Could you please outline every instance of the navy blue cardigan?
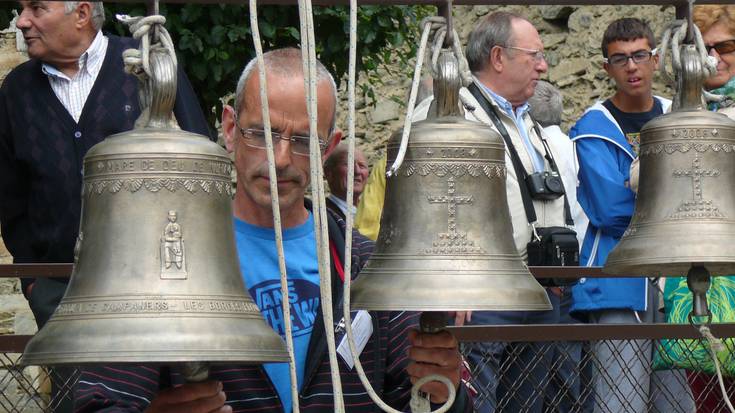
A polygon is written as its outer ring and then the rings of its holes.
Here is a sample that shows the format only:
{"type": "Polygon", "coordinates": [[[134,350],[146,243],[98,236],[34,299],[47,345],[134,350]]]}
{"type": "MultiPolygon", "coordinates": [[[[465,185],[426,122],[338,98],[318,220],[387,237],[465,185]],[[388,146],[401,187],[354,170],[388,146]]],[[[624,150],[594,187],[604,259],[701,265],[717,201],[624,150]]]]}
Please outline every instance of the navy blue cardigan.
{"type": "MultiPolygon", "coordinates": [[[[88,150],[107,136],[132,129],[139,114],[138,79],[123,72],[122,53],[124,49],[137,47],[136,40],[108,35],[109,43],[100,72],[87,99],[77,124],[51,89],[47,76],[42,73],[42,61],[32,59],[18,66],[6,78],[0,90],[0,227],[5,244],[17,263],[71,262],[80,220],[83,157],[88,150]]],[[[179,70],[175,115],[183,129],[210,136],[208,125],[192,88],[183,71],[179,70]]],[[[32,279],[24,279],[23,293],[32,279]]]]}

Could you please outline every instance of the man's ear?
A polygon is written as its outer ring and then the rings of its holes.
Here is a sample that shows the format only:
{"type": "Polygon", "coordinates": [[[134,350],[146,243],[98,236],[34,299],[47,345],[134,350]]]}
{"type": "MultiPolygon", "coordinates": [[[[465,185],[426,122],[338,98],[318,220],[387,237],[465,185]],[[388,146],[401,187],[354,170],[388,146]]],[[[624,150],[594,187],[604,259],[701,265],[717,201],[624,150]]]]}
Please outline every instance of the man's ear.
{"type": "Polygon", "coordinates": [[[605,70],[609,77],[612,77],[610,67],[611,66],[607,63],[603,63],[603,69],[605,70]]]}
{"type": "Polygon", "coordinates": [[[235,111],[233,107],[229,105],[224,105],[221,120],[223,135],[223,137],[227,151],[231,153],[235,150],[237,134],[239,133],[235,120],[235,111]]]}
{"type": "Polygon", "coordinates": [[[659,68],[659,55],[657,54],[652,56],[654,66],[654,70],[658,70],[659,68]]]}
{"type": "Polygon", "coordinates": [[[337,129],[336,129],[327,145],[322,158],[325,159],[329,157],[329,156],[337,145],[339,144],[342,139],[343,134],[341,130],[337,129]]]}
{"type": "Polygon", "coordinates": [[[502,72],[504,67],[504,63],[502,60],[502,55],[503,49],[499,46],[494,46],[491,50],[489,57],[490,63],[496,72],[502,72]]]}
{"type": "Polygon", "coordinates": [[[92,5],[88,2],[78,2],[75,12],[77,16],[76,24],[78,29],[85,28],[88,24],[91,28],[91,19],[92,11],[91,13],[92,5]]]}

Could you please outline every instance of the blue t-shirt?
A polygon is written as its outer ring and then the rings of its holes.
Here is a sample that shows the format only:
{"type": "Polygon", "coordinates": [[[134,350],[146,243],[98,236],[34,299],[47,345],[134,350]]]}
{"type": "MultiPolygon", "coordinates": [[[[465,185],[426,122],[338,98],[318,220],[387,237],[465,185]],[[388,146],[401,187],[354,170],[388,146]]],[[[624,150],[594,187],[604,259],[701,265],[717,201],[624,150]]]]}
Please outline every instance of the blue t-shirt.
{"type": "Polygon", "coordinates": [[[640,144],[640,132],[643,126],[651,120],[663,114],[663,108],[659,99],[653,98],[654,104],[651,110],[644,112],[623,112],[614,105],[609,98],[603,104],[608,110],[614,118],[622,130],[626,139],[631,146],[635,154],[638,155],[640,144]]]}
{"type": "MultiPolygon", "coordinates": [[[[300,390],[303,383],[304,369],[310,338],[320,302],[318,266],[313,217],[310,212],[307,221],[299,226],[283,230],[283,239],[289,288],[289,297],[298,385],[300,390]]],[[[235,218],[235,236],[242,275],[249,292],[268,324],[285,339],[285,327],[281,301],[280,274],[276,252],[275,233],[273,228],[258,227],[235,218]]],[[[274,385],[282,402],[286,413],[291,412],[291,383],[288,363],[265,363],[264,368],[274,385]]]]}

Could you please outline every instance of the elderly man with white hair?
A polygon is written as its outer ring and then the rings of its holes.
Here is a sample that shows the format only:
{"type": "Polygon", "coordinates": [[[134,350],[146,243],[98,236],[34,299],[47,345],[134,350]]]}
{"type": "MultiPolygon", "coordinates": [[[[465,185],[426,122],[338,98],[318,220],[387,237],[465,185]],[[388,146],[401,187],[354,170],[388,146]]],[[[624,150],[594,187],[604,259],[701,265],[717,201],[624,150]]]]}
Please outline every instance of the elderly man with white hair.
{"type": "Polygon", "coordinates": [[[367,183],[369,172],[368,164],[365,156],[361,149],[357,147],[355,149],[353,166],[354,170],[353,187],[353,195],[352,200],[347,200],[348,173],[351,166],[348,163],[348,146],[345,142],[341,142],[324,162],[324,174],[329,186],[330,194],[326,199],[327,207],[344,219],[348,211],[354,215],[361,195],[367,183]]]}

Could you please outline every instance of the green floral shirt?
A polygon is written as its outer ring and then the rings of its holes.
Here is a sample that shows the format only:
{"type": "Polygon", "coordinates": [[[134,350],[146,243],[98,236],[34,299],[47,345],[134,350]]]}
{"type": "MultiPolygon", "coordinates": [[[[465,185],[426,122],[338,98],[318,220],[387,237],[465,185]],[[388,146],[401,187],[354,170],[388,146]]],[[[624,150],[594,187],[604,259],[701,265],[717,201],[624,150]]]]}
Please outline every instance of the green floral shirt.
{"type": "Polygon", "coordinates": [[[720,109],[732,106],[735,104],[735,76],[733,76],[726,84],[719,88],[710,91],[711,93],[719,95],[723,95],[728,97],[731,99],[728,99],[729,103],[712,102],[709,106],[710,110],[716,111],[720,109]]]}

